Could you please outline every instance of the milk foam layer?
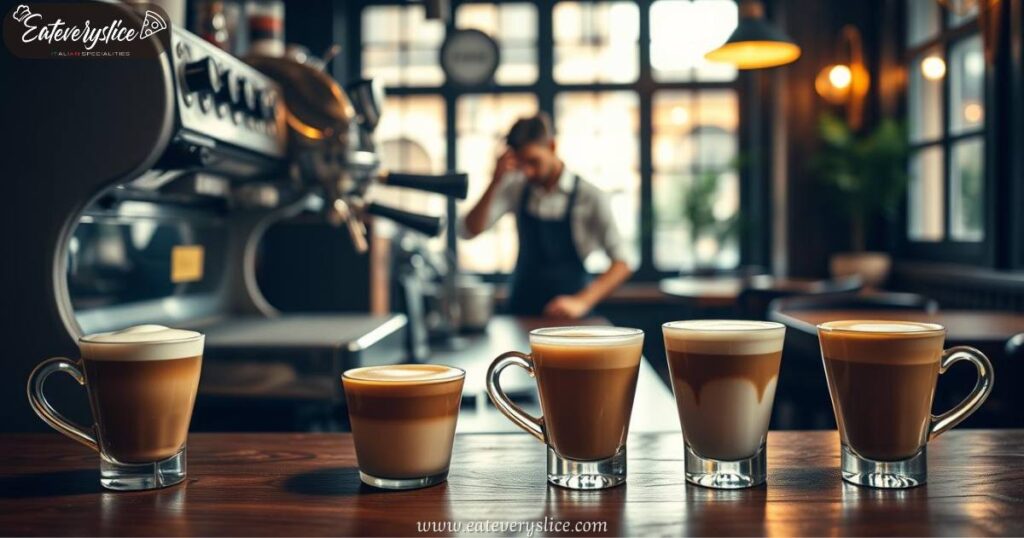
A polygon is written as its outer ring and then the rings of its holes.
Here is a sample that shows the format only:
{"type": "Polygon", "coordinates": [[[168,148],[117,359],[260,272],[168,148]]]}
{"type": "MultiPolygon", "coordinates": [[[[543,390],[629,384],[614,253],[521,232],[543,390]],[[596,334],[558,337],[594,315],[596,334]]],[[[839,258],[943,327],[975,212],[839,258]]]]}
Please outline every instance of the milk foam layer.
{"type": "Polygon", "coordinates": [[[820,328],[824,330],[833,330],[872,333],[918,333],[933,332],[943,330],[941,325],[929,323],[880,320],[846,320],[844,321],[834,321],[821,324],[820,328]]]}
{"type": "Polygon", "coordinates": [[[384,383],[409,384],[429,383],[453,380],[463,376],[464,372],[459,369],[442,365],[416,364],[407,364],[405,365],[396,365],[374,366],[358,368],[345,372],[345,376],[350,379],[360,381],[384,383]]]}
{"type": "Polygon", "coordinates": [[[130,327],[116,331],[87,335],[79,338],[79,349],[84,358],[94,360],[117,361],[144,361],[177,359],[202,356],[205,337],[200,332],[170,328],[160,325],[147,324],[130,327]]]}
{"type": "Polygon", "coordinates": [[[691,353],[733,355],[763,354],[782,351],[786,326],[778,323],[770,322],[735,320],[689,320],[668,322],[663,325],[667,350],[691,353]]]}
{"type": "Polygon", "coordinates": [[[603,346],[629,344],[643,341],[643,331],[638,329],[606,326],[572,326],[568,327],[547,328],[531,331],[529,337],[531,344],[536,343],[569,347],[574,346],[603,346]]]}

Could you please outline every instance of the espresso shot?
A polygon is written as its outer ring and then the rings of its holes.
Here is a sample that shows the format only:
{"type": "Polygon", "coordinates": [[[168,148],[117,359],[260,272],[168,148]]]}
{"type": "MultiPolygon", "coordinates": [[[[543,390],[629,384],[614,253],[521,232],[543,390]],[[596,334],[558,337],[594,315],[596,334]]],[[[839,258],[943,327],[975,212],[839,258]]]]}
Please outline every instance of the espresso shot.
{"type": "Polygon", "coordinates": [[[719,488],[749,487],[762,483],[765,478],[765,445],[780,368],[785,328],[778,323],[734,320],[693,320],[666,323],[663,327],[667,359],[685,444],[687,479],[697,484],[719,488]]]}
{"type": "Polygon", "coordinates": [[[362,480],[372,486],[389,489],[407,489],[432,485],[445,481],[448,472],[465,377],[463,370],[441,365],[396,365],[358,368],[346,372],[342,377],[354,442],[362,480]]]}

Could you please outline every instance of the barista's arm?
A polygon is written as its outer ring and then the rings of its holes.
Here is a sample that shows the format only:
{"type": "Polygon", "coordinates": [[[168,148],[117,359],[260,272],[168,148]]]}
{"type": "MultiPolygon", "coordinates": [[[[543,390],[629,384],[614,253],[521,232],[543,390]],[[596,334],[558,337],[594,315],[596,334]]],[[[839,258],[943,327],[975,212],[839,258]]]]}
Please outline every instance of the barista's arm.
{"type": "Polygon", "coordinates": [[[625,261],[617,260],[602,274],[591,282],[588,286],[576,294],[559,296],[550,301],[546,307],[544,314],[551,317],[575,319],[581,318],[591,311],[594,307],[630,278],[633,272],[625,261]]]}
{"type": "Polygon", "coordinates": [[[514,170],[516,165],[514,153],[509,149],[498,158],[491,181],[483,194],[469,213],[464,217],[461,234],[464,239],[471,239],[486,230],[501,216],[508,210],[503,191],[506,187],[505,175],[514,170]]]}
{"type": "Polygon", "coordinates": [[[600,245],[613,261],[608,269],[577,294],[554,297],[545,307],[545,315],[555,317],[575,319],[585,316],[597,305],[631,277],[633,272],[628,262],[629,250],[616,225],[607,195],[601,194],[597,202],[595,211],[588,227],[595,235],[600,245]]]}

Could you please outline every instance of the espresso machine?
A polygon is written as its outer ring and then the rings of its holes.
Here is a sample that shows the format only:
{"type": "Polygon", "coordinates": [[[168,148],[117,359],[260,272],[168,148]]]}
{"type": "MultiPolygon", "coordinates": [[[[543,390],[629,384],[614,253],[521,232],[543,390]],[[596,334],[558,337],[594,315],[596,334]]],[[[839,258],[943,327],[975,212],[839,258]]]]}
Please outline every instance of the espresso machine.
{"type": "MultiPolygon", "coordinates": [[[[373,214],[422,233],[437,234],[444,228],[441,217],[412,214],[374,202],[367,192],[373,183],[385,183],[465,198],[466,175],[416,176],[381,170],[371,133],[382,111],[379,87],[363,80],[345,91],[315,66],[287,58],[238,59],[180,28],[171,28],[170,50],[156,51],[156,59],[26,60],[0,54],[3,87],[4,208],[0,242],[5,248],[2,287],[5,374],[2,381],[4,428],[16,431],[46,427],[30,411],[23,388],[31,367],[48,356],[76,357],[78,336],[147,322],[198,330],[207,335],[200,394],[193,429],[333,429],[344,417],[339,373],[348,367],[408,361],[405,315],[359,312],[281,313],[262,293],[258,272],[267,255],[260,238],[276,224],[301,215],[321,219],[346,237],[353,252],[367,251],[366,223],[373,214]]],[[[55,406],[75,420],[88,420],[88,405],[71,378],[50,381],[55,406]]],[[[352,294],[368,292],[354,283],[352,294]]]]}

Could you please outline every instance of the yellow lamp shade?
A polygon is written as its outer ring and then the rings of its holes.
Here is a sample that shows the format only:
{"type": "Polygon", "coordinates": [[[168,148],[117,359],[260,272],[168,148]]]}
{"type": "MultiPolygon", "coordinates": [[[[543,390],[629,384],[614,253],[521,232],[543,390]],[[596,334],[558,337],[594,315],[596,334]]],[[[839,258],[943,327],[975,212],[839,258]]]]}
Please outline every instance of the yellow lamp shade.
{"type": "Polygon", "coordinates": [[[739,69],[757,69],[774,67],[791,63],[799,58],[801,54],[801,49],[793,43],[781,41],[744,41],[728,43],[706,54],[705,58],[710,61],[732,64],[739,69]]]}

